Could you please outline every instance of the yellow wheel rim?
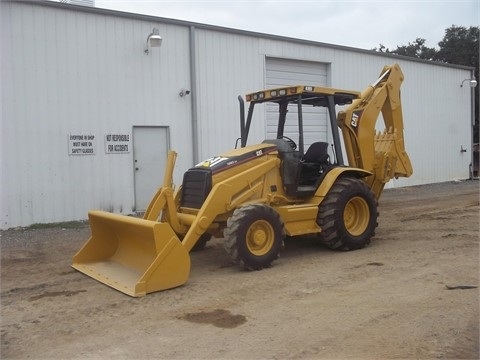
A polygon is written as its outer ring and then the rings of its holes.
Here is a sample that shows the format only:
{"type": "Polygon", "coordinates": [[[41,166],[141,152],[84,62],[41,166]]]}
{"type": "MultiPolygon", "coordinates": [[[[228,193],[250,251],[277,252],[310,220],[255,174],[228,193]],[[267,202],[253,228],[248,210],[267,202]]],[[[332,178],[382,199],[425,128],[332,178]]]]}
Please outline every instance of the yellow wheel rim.
{"type": "Polygon", "coordinates": [[[262,220],[257,220],[252,224],[248,230],[246,238],[247,242],[247,247],[250,252],[251,253],[256,256],[261,256],[267,254],[271,249],[274,243],[274,229],[268,221],[262,220]]]}
{"type": "Polygon", "coordinates": [[[346,230],[353,236],[359,236],[363,234],[367,228],[369,223],[370,217],[370,213],[369,209],[368,204],[363,198],[359,197],[352,197],[346,205],[344,211],[344,222],[346,230]]]}

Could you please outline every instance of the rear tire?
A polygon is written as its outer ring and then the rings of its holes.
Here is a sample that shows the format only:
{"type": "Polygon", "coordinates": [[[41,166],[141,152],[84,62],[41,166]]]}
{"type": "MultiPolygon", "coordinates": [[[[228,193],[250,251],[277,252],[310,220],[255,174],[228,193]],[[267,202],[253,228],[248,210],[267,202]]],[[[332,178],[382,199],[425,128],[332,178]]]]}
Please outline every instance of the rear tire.
{"type": "Polygon", "coordinates": [[[278,214],[271,207],[260,204],[249,205],[236,209],[231,217],[227,220],[227,227],[224,231],[225,240],[224,245],[226,251],[238,265],[248,270],[259,270],[265,268],[270,267],[272,262],[278,258],[285,236],[283,223],[278,214]]]}
{"type": "Polygon", "coordinates": [[[360,179],[354,178],[341,178],[336,181],[319,207],[319,212],[317,218],[317,222],[321,229],[320,238],[322,242],[328,247],[332,249],[343,250],[353,250],[360,249],[366,246],[374,235],[378,216],[376,199],[373,193],[366,183],[360,179]]]}

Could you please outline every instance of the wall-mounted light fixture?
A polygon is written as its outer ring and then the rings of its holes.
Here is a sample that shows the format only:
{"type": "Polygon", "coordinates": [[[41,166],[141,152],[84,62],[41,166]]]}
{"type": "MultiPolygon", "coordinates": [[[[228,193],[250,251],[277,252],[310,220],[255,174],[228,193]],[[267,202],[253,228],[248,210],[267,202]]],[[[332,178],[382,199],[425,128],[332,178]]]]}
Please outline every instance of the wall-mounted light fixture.
{"type": "Polygon", "coordinates": [[[152,47],[160,47],[162,43],[162,38],[159,34],[159,29],[155,28],[153,28],[152,32],[149,34],[146,40],[145,51],[144,49],[145,54],[149,55],[149,48],[152,47]]]}
{"type": "Polygon", "coordinates": [[[477,85],[477,80],[473,79],[464,79],[461,84],[460,87],[463,87],[463,85],[465,81],[469,81],[469,85],[471,88],[475,88],[477,85]]]}

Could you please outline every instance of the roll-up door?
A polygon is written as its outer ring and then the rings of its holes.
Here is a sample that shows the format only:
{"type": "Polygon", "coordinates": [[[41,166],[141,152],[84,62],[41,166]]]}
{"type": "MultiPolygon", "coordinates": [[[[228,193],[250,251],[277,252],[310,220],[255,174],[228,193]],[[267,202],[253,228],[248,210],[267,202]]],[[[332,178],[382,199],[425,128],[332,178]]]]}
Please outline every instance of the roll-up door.
{"type": "MultiPolygon", "coordinates": [[[[266,88],[273,88],[292,85],[302,85],[327,86],[327,69],[328,65],[324,63],[284,59],[273,58],[266,58],[266,88]]],[[[305,150],[312,143],[316,141],[329,141],[327,110],[323,108],[306,107],[303,112],[304,134],[305,150]]],[[[272,139],[276,138],[278,115],[278,106],[271,104],[267,104],[266,114],[267,124],[266,134],[268,139],[272,139]]],[[[288,136],[298,142],[297,125],[297,106],[290,105],[288,112],[284,135],[288,136]]]]}

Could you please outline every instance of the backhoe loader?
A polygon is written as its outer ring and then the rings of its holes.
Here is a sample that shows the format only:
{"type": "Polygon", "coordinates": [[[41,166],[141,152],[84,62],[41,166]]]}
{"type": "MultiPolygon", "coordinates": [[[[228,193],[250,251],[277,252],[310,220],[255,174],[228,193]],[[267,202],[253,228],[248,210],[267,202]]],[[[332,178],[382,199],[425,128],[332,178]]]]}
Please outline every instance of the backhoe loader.
{"type": "Polygon", "coordinates": [[[169,152],[162,186],[157,190],[142,219],[100,211],[89,211],[91,237],[73,258],[73,267],[97,280],[129,295],[136,297],[182,285],[187,282],[190,270],[190,250],[204,246],[211,236],[224,239],[225,250],[240,267],[251,270],[259,270],[270,266],[279,256],[285,236],[311,235],[331,249],[353,250],[362,248],[370,242],[377,225],[377,202],[386,183],[393,178],[411,176],[412,167],[404,146],[402,109],[400,99],[400,86],[404,78],[400,67],[396,64],[383,68],[377,81],[361,92],[306,85],[290,86],[259,91],[245,95],[249,108],[245,118],[245,102],[240,95],[240,147],[204,161],[186,171],[181,185],[175,188],[172,181],[176,154],[173,150],[169,152]],[[277,135],[256,145],[246,145],[255,108],[265,102],[278,109],[277,135]],[[306,108],[322,107],[330,122],[332,145],[320,139],[310,144],[306,150],[303,119],[306,108]],[[298,133],[298,144],[286,135],[287,117],[291,122],[293,114],[296,119],[294,125],[298,133]],[[374,127],[381,112],[385,125],[385,131],[377,133],[374,127]],[[348,164],[344,161],[339,129],[342,133],[348,164]],[[337,115],[335,106],[345,106],[337,115]]]}

